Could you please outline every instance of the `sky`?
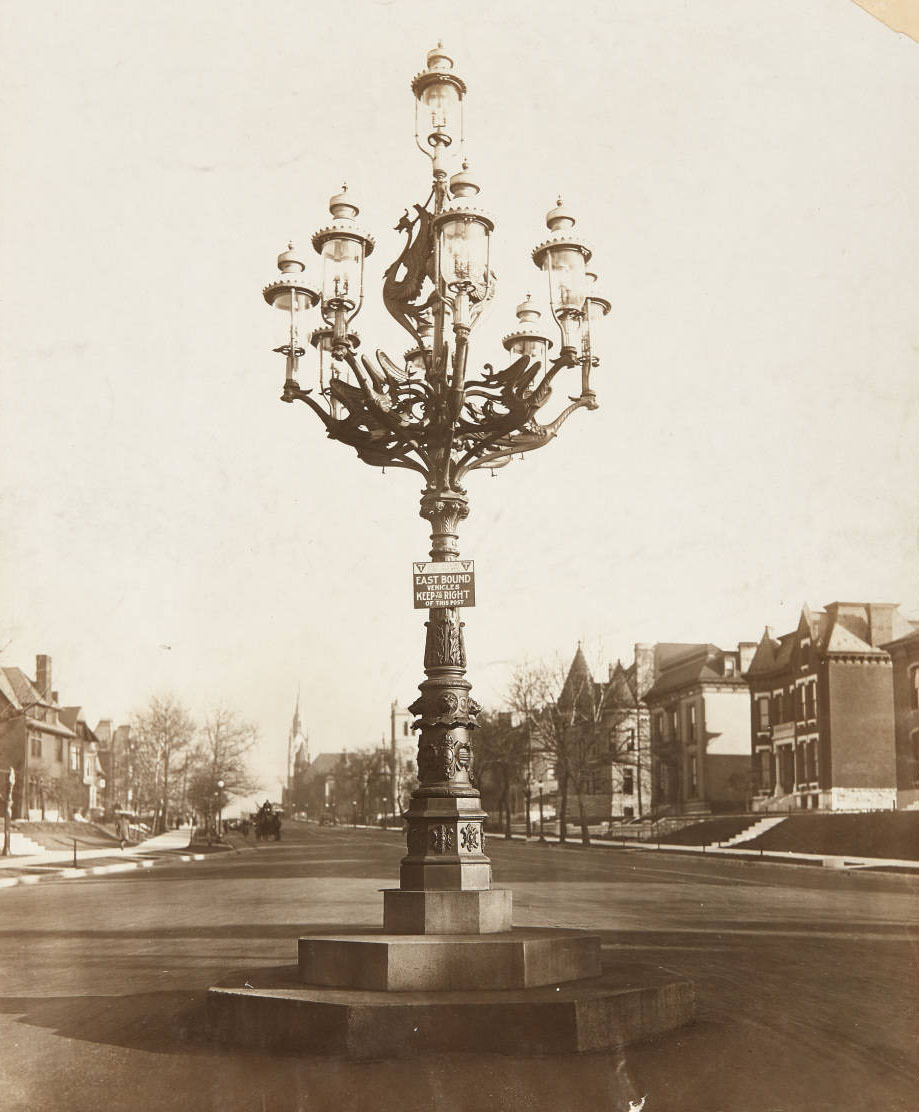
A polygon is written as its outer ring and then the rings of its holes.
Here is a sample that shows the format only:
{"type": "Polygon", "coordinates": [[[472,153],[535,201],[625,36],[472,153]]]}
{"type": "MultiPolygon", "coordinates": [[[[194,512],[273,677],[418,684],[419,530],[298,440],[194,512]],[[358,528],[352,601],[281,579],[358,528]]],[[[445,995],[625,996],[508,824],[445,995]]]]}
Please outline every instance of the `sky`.
{"type": "Polygon", "coordinates": [[[710,641],[725,647],[794,627],[801,607],[840,599],[896,602],[919,619],[919,72],[917,43],[847,0],[610,0],[565,8],[544,3],[246,2],[0,4],[0,82],[0,662],[33,673],[35,653],[50,653],[61,701],[124,722],[156,693],[175,693],[197,717],[229,705],[260,726],[255,764],[267,789],[281,777],[295,699],[314,753],[374,745],[388,729],[390,701],[411,702],[422,676],[424,612],[411,608],[411,562],[428,557],[427,525],[418,515],[419,475],[370,468],[326,435],[306,406],[282,404],[284,319],[260,297],[289,239],[317,263],[308,242],[344,180],[376,240],[357,326],[368,354],[380,347],[397,360],[409,343],[380,304],[381,274],[402,248],[395,222],[430,190],[430,161],[414,147],[411,79],[440,38],[467,84],[466,151],[496,225],[492,253],[499,294],[472,336],[471,365],[499,364],[522,295],[546,296],[529,251],[546,236],[544,217],[560,193],[594,248],[599,290],[612,301],[594,380],[601,408],[576,413],[552,444],[497,473],[472,475],[460,550],[475,561],[477,606],[464,612],[470,678],[480,702],[497,706],[516,662],[571,656],[581,639],[598,668],[643,641],[710,641]]]}

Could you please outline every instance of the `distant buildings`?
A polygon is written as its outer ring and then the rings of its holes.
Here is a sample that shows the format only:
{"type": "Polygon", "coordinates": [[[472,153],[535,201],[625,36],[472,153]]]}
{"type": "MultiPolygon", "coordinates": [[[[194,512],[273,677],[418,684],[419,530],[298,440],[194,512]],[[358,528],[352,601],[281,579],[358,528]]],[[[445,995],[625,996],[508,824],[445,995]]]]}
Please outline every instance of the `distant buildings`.
{"type": "Polygon", "coordinates": [[[651,717],[651,746],[653,775],[652,802],[655,814],[702,814],[745,810],[750,794],[750,732],[748,688],[741,674],[753,655],[754,645],[742,642],[736,650],[725,651],[714,645],[661,643],[654,646],[654,683],[643,696],[651,717]]]}
{"type": "Polygon", "coordinates": [[[393,703],[390,708],[389,739],[384,738],[376,745],[332,752],[321,752],[311,757],[308,735],[300,722],[298,697],[288,737],[288,776],[282,799],[288,811],[316,821],[347,822],[378,822],[382,817],[400,813],[403,793],[407,804],[407,795],[414,783],[415,740],[410,728],[413,718],[410,712],[393,703]]]}
{"type": "MultiPolygon", "coordinates": [[[[567,722],[572,736],[560,746],[568,753],[568,818],[578,822],[582,806],[588,823],[628,820],[640,817],[650,810],[652,795],[649,719],[643,696],[654,681],[654,660],[652,646],[635,645],[635,659],[626,669],[620,661],[609,667],[606,681],[596,681],[579,644],[557,700],[561,723],[567,722]]],[[[564,771],[556,762],[547,770],[553,778],[542,782],[552,798],[551,806],[554,812],[559,806],[558,796],[564,771]]],[[[537,754],[541,770],[546,760],[537,754]]]]}
{"type": "Polygon", "coordinates": [[[16,781],[13,791],[12,812],[15,819],[47,820],[71,818],[76,812],[88,817],[102,817],[105,782],[98,738],[88,725],[80,707],[61,707],[52,684],[52,662],[50,656],[41,654],[36,657],[35,679],[31,679],[18,667],[0,667],[0,765],[5,770],[14,769],[16,781]]]}
{"type": "Polygon", "coordinates": [[[892,669],[898,805],[902,808],[919,808],[919,630],[916,623],[911,623],[914,627],[912,631],[884,644],[883,647],[891,657],[892,669]]]}
{"type": "MultiPolygon", "coordinates": [[[[574,736],[591,736],[591,750],[582,749],[573,762],[576,780],[569,773],[567,818],[576,823],[582,806],[588,823],[741,811],[858,810],[919,807],[919,622],[908,621],[894,604],[834,602],[819,612],[803,608],[796,629],[777,638],[769,628],[759,642],[742,642],[729,651],[709,643],[636,644],[634,661],[627,669],[617,662],[604,682],[595,680],[579,645],[557,699],[574,736]]],[[[545,785],[553,814],[565,789],[555,764],[545,785]]]]}
{"type": "MultiPolygon", "coordinates": [[[[891,808],[909,797],[909,714],[903,716],[906,737],[898,742],[895,730],[893,668],[887,647],[894,643],[898,659],[907,659],[916,625],[906,620],[893,604],[833,602],[822,611],[802,610],[796,629],[777,638],[768,626],[744,675],[750,687],[754,790],[753,809],[759,811],[798,809],[850,810],[891,808]]],[[[908,702],[909,669],[907,665],[902,696],[908,702]]]]}

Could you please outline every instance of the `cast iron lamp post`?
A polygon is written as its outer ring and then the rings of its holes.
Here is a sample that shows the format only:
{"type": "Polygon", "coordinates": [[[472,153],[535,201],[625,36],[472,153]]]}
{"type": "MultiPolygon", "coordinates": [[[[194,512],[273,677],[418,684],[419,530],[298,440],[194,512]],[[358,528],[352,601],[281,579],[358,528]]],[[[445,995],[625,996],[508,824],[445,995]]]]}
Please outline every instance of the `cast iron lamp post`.
{"type": "MultiPolygon", "coordinates": [[[[553,341],[540,330],[540,313],[528,295],[517,310],[517,325],[502,341],[510,362],[500,371],[487,362],[479,372],[470,361],[470,335],[496,288],[490,250],[495,219],[477,205],[479,189],[462,155],[465,82],[454,72],[452,60],[440,44],[427,55],[427,68],[413,79],[416,142],[433,164],[430,196],[395,226],[408,237],[399,257],[385,271],[381,296],[388,311],[412,338],[401,364],[377,350],[375,359],[359,353],[360,341],[352,326],[364,300],[364,266],[375,240],[356,223],[359,211],[344,186],[330,201],[331,222],[315,233],[311,242],[321,260],[320,279],[312,282],[292,245],[278,257],[279,276],[262,291],[267,302],[288,314],[287,341],[276,349],[287,361],[282,401],[305,403],[321,420],[329,437],[352,447],[366,464],[410,469],[424,476],[420,513],[431,525],[431,560],[440,563],[458,559],[458,525],[469,513],[464,479],[472,470],[501,468],[517,456],[547,445],[574,411],[598,407],[590,376],[598,361],[591,341],[595,324],[611,307],[593,291],[594,276],[587,269],[592,249],[575,233],[575,218],[560,200],[546,218],[549,236],[532,251],[533,263],[546,275],[550,308],[561,337],[557,356],[550,354],[553,341]],[[318,367],[310,386],[300,386],[300,364],[308,345],[316,350],[318,367]],[[567,401],[552,421],[537,418],[550,399],[557,379],[567,401]],[[300,318],[318,307],[319,323],[307,335],[300,318]]],[[[400,868],[401,893],[484,892],[491,887],[491,864],[484,853],[483,812],[471,777],[471,736],[480,707],[470,695],[462,623],[456,607],[429,610],[420,697],[410,706],[418,731],[418,781],[407,816],[407,851],[400,868]]],[[[384,924],[396,930],[428,929],[424,915],[395,913],[399,893],[386,893],[384,924]]]]}
{"type": "MultiPolygon", "coordinates": [[[[383,927],[299,937],[297,977],[266,985],[214,986],[208,996],[208,1016],[216,1037],[246,1044],[377,1059],[429,1051],[576,1053],[614,1048],[661,1033],[692,1018],[692,985],[675,981],[637,985],[601,962],[601,937],[574,930],[512,927],[510,890],[491,889],[491,865],[484,852],[483,811],[472,778],[471,736],[480,709],[470,695],[462,625],[453,595],[429,592],[440,603],[429,610],[420,698],[411,707],[418,731],[418,782],[407,812],[407,853],[401,862],[400,887],[383,893],[383,927]]],[[[533,251],[534,262],[548,277],[550,307],[560,332],[559,355],[550,356],[551,340],[540,331],[538,311],[528,297],[518,309],[517,326],[501,341],[511,360],[505,369],[477,371],[469,356],[470,336],[495,287],[489,247],[495,220],[476,206],[478,189],[466,165],[449,176],[461,152],[464,85],[439,44],[414,82],[417,145],[433,160],[433,184],[428,200],[398,222],[408,241],[383,278],[383,303],[413,339],[401,365],[378,351],[374,360],[360,353],[354,322],[364,297],[364,264],[374,242],[355,222],[359,212],[344,190],[331,201],[332,222],[312,238],[322,262],[321,280],[312,284],[292,247],[279,257],[280,277],[263,291],[268,301],[289,313],[283,401],[302,401],[316,413],[330,437],[352,446],[369,465],[405,467],[425,476],[420,515],[430,522],[434,565],[453,562],[458,555],[457,525],[468,513],[464,476],[477,469],[503,467],[513,456],[545,445],[575,409],[597,407],[589,376],[596,364],[591,335],[595,320],[609,311],[586,270],[591,251],[574,233],[574,220],[561,203],[548,215],[549,237],[533,251]],[[537,416],[550,399],[553,383],[566,380],[567,403],[545,424],[537,416]],[[302,389],[299,362],[311,346],[318,353],[318,380],[302,389]],[[302,343],[300,316],[317,307],[321,322],[302,343]]]]}

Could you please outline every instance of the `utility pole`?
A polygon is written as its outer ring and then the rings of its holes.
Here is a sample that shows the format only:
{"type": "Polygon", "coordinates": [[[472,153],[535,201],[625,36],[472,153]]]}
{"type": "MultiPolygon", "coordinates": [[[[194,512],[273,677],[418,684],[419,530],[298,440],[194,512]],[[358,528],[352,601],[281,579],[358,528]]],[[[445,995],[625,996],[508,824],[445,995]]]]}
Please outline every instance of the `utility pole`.
{"type": "Polygon", "coordinates": [[[16,775],[15,770],[12,766],[8,769],[7,784],[7,789],[5,799],[4,826],[3,848],[2,855],[6,857],[11,856],[11,827],[13,790],[16,780],[16,775]]]}

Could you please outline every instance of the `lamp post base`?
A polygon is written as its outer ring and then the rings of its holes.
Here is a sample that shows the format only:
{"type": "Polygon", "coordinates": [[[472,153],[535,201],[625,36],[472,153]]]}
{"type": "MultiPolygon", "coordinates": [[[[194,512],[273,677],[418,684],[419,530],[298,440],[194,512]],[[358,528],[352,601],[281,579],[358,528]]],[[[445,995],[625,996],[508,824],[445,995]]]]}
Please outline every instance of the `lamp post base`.
{"type": "MultiPolygon", "coordinates": [[[[493,982],[502,987],[453,991],[363,989],[302,985],[296,967],[254,975],[258,986],[224,986],[210,989],[206,1003],[211,1034],[220,1041],[251,1048],[312,1055],[334,1055],[359,1059],[408,1057],[426,1053],[465,1052],[526,1055],[601,1052],[666,1033],[693,1020],[694,992],[692,982],[676,980],[655,966],[640,967],[631,961],[603,967],[596,975],[526,987],[506,987],[506,978],[493,982]]],[[[572,936],[580,932],[532,931],[529,935],[572,936]]],[[[496,968],[510,968],[503,959],[496,968]]]]}

